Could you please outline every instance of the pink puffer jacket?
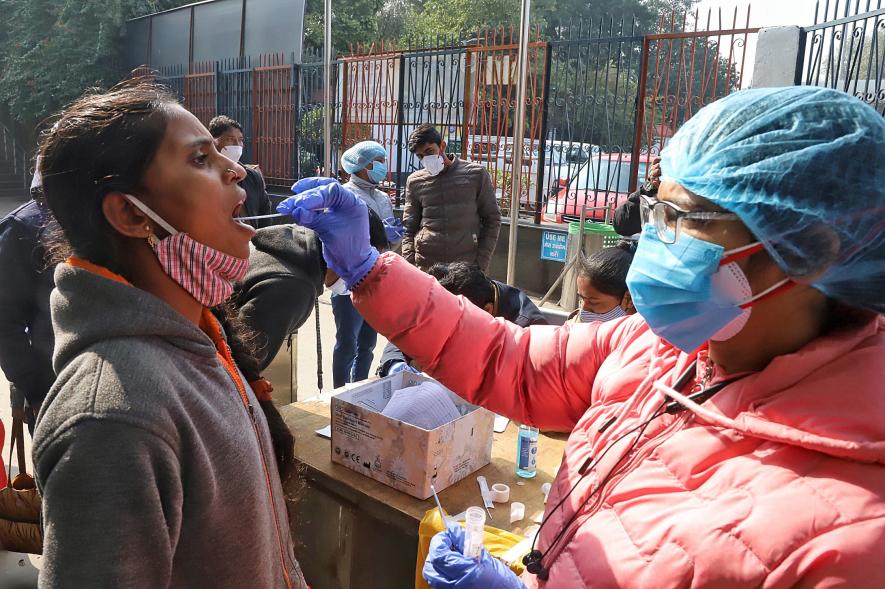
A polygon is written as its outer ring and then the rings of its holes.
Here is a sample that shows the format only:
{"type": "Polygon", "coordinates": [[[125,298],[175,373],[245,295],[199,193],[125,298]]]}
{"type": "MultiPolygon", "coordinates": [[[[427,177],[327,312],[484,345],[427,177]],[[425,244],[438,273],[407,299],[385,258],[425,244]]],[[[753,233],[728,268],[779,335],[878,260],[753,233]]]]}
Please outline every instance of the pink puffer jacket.
{"type": "Polygon", "coordinates": [[[587,460],[662,404],[664,385],[671,385],[696,357],[683,354],[656,337],[638,315],[607,323],[523,329],[491,317],[462,298],[456,298],[394,254],[385,254],[354,294],[355,305],[367,321],[442,382],[467,399],[509,417],[547,429],[572,431],[548,503],[548,520],[538,544],[543,552],[577,510],[579,515],[544,562],[556,555],[546,584],[526,572],[526,585],[563,589],[587,587],[673,588],[680,587],[885,587],[885,337],[885,319],[869,315],[854,325],[813,341],[798,352],[776,358],[764,369],[728,385],[703,405],[654,420],[631,455],[595,497],[583,504],[596,483],[613,467],[633,436],[618,445],[582,482],[578,471],[587,460]],[[549,513],[576,481],[578,486],[560,510],[549,513]],[[600,434],[600,426],[614,418],[614,422],[600,434]]]}

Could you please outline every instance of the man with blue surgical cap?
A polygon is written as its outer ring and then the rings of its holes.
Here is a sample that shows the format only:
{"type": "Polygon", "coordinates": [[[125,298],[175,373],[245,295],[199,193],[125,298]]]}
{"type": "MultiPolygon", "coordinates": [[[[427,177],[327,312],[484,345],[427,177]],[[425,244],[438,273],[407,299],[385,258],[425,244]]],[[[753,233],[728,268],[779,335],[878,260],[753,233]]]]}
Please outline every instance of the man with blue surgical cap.
{"type": "Polygon", "coordinates": [[[357,219],[360,203],[339,185],[316,183],[280,206],[299,222],[314,228],[326,245],[326,257],[353,289],[354,304],[364,317],[443,384],[466,399],[512,419],[546,429],[573,430],[547,503],[543,524],[520,579],[484,551],[479,559],[463,557],[463,530],[454,526],[434,537],[422,572],[432,587],[567,588],[577,587],[885,587],[881,557],[885,536],[885,184],[885,119],[874,110],[849,94],[821,88],[793,87],[739,91],[704,108],[679,130],[662,154],[662,180],[657,197],[642,199],[643,232],[627,280],[638,314],[603,323],[523,328],[493,320],[388,253],[380,256],[365,245],[365,232],[336,230],[343,219],[357,219]],[[330,215],[314,212],[322,206],[334,208],[330,215]]]}
{"type": "MultiPolygon", "coordinates": [[[[367,379],[369,372],[377,339],[377,333],[361,316],[353,306],[349,291],[341,278],[331,284],[331,303],[336,325],[336,341],[333,353],[333,386],[337,388],[347,383],[367,379]]],[[[377,188],[388,175],[387,155],[383,146],[375,141],[361,141],[345,151],[341,157],[341,166],[350,176],[350,180],[343,186],[364,202],[384,223],[390,250],[396,249],[402,241],[404,232],[401,222],[395,218],[389,196],[377,188]]],[[[330,276],[327,284],[336,277],[330,276]]]]}

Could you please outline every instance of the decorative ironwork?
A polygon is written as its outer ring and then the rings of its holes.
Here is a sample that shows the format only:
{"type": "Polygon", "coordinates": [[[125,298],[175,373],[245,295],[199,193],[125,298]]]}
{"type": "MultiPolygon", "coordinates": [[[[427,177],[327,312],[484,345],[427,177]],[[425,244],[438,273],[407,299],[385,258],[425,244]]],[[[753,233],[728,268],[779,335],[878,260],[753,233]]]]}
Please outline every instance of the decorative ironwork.
{"type": "Polygon", "coordinates": [[[703,23],[697,10],[691,20],[686,12],[680,20],[674,11],[667,20],[662,14],[658,26],[659,33],[645,36],[643,50],[643,73],[640,83],[636,130],[631,155],[631,191],[635,189],[638,180],[645,177],[648,167],[678,128],[702,107],[746,86],[749,82],[742,75],[746,61],[748,45],[755,42],[758,28],[750,28],[750,6],[741,23],[739,11],[735,6],[730,25],[724,20],[721,9],[715,13],[710,8],[703,23]],[[714,13],[718,16],[717,29],[712,29],[714,13]]]}
{"type": "MultiPolygon", "coordinates": [[[[589,207],[588,218],[602,220],[610,209],[625,198],[672,132],[702,106],[743,86],[742,72],[748,45],[754,41],[756,29],[740,24],[736,10],[727,29],[719,13],[719,30],[710,30],[714,12],[708,12],[703,26],[699,14],[661,17],[657,34],[642,36],[633,20],[626,19],[553,27],[548,41],[535,29],[530,43],[526,130],[520,212],[536,220],[561,221],[579,217],[581,207],[589,207]]],[[[443,133],[450,151],[487,166],[502,208],[509,208],[514,145],[512,140],[516,90],[517,31],[500,28],[481,32],[468,40],[455,37],[419,39],[402,48],[382,45],[358,46],[333,62],[333,165],[336,171],[340,151],[363,139],[377,139],[389,152],[388,188],[397,205],[401,205],[407,177],[419,164],[407,149],[408,136],[419,123],[432,123],[443,133]]],[[[246,136],[245,161],[260,164],[269,187],[287,189],[296,178],[323,173],[323,68],[321,52],[305,52],[303,63],[294,65],[281,54],[261,56],[257,66],[247,58],[164,68],[156,75],[205,123],[216,114],[227,114],[242,122],[246,136]]]]}
{"type": "Polygon", "coordinates": [[[814,25],[802,29],[802,49],[797,67],[797,82],[803,85],[820,86],[844,91],[857,97],[885,115],[885,11],[880,0],[873,6],[871,0],[867,0],[862,10],[860,0],[851,0],[816,3],[814,25]]]}
{"type": "Polygon", "coordinates": [[[523,178],[519,209],[522,214],[535,216],[537,205],[535,198],[540,169],[541,127],[543,112],[547,43],[542,41],[539,28],[533,29],[528,52],[525,135],[522,148],[513,144],[513,119],[516,107],[518,32],[511,27],[488,30],[479,35],[475,45],[468,47],[466,59],[466,94],[462,155],[485,165],[489,172],[502,210],[509,210],[511,197],[514,149],[523,149],[522,171],[523,178]]]}
{"type": "Polygon", "coordinates": [[[552,221],[578,219],[582,205],[587,208],[587,218],[600,221],[606,218],[605,207],[625,198],[629,182],[631,146],[634,134],[636,97],[639,84],[643,36],[637,35],[635,19],[608,20],[554,28],[551,49],[550,80],[547,101],[548,114],[538,195],[538,201],[543,203],[542,219],[552,221]]]}

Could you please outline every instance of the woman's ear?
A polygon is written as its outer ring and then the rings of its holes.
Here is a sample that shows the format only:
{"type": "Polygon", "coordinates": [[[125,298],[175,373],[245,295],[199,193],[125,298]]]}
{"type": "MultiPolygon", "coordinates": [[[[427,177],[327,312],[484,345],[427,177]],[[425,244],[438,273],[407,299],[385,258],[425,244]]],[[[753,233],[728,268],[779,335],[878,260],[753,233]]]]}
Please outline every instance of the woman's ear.
{"type": "Polygon", "coordinates": [[[628,314],[635,314],[636,312],[635,306],[634,306],[630,292],[626,291],[624,295],[620,304],[621,308],[628,314]]]}
{"type": "Polygon", "coordinates": [[[121,235],[134,238],[145,239],[153,233],[153,227],[149,218],[129,201],[122,192],[109,192],[102,200],[102,211],[109,224],[121,235]]]}
{"type": "MultiPolygon", "coordinates": [[[[841,240],[836,232],[829,226],[822,223],[818,224],[803,230],[804,251],[801,257],[791,253],[777,250],[790,270],[785,273],[795,282],[802,284],[810,285],[818,280],[839,259],[841,247],[841,240]]],[[[777,243],[773,246],[777,249],[777,243]]]]}

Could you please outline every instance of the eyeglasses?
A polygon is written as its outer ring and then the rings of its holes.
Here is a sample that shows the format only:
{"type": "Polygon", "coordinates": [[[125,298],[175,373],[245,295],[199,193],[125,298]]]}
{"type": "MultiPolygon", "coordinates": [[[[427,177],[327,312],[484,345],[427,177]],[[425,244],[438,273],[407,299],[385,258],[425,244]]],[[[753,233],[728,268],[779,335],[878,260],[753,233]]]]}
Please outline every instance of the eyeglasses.
{"type": "Polygon", "coordinates": [[[681,232],[684,219],[701,221],[718,220],[739,220],[738,216],[732,213],[687,211],[667,201],[661,201],[645,195],[640,195],[640,217],[643,225],[652,222],[659,238],[663,243],[672,244],[678,242],[681,232]]]}

